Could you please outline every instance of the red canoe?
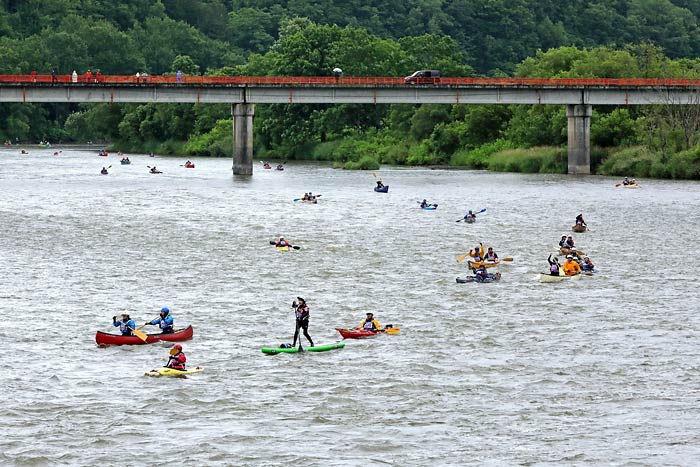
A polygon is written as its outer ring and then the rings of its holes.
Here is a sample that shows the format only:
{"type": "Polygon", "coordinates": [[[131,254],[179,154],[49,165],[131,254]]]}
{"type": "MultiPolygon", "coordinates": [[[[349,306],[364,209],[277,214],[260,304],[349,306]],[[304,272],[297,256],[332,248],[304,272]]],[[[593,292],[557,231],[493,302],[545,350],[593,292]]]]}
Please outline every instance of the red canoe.
{"type": "Polygon", "coordinates": [[[357,339],[359,338],[363,338],[375,336],[380,333],[371,331],[361,330],[354,330],[342,328],[335,328],[340,333],[342,337],[346,339],[351,338],[357,339]]]}
{"type": "Polygon", "coordinates": [[[177,330],[173,333],[169,334],[148,334],[146,342],[135,336],[124,336],[97,331],[95,337],[97,344],[101,346],[112,345],[134,345],[149,344],[161,341],[176,342],[190,340],[193,336],[193,329],[191,325],[186,328],[177,330]]]}

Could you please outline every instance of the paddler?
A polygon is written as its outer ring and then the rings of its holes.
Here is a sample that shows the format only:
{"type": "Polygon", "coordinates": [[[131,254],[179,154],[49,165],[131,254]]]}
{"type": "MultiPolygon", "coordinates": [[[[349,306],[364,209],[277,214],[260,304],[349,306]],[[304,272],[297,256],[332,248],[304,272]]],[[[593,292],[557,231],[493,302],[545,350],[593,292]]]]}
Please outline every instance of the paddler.
{"type": "Polygon", "coordinates": [[[377,188],[381,188],[380,189],[384,187],[384,185],[382,181],[383,180],[377,180],[377,188]]]}
{"type": "Polygon", "coordinates": [[[587,225],[582,216],[582,214],[579,214],[576,218],[575,224],[577,225],[586,226],[588,226],[587,225]]]}
{"type": "Polygon", "coordinates": [[[562,248],[567,248],[567,235],[562,235],[562,236],[559,243],[559,247],[562,248]]]}
{"type": "Polygon", "coordinates": [[[367,312],[366,317],[360,324],[356,329],[361,329],[367,331],[379,332],[383,332],[383,331],[378,321],[374,317],[373,312],[367,312]]]}
{"type": "Polygon", "coordinates": [[[169,350],[169,358],[167,363],[164,367],[184,371],[186,370],[186,355],[182,351],[182,347],[180,344],[176,344],[169,350]]]}
{"type": "Polygon", "coordinates": [[[101,174],[103,175],[107,175],[108,173],[108,171],[104,166],[101,170],[101,174]]]}
{"type": "Polygon", "coordinates": [[[310,311],[304,299],[300,297],[297,297],[297,301],[293,301],[292,307],[295,311],[296,323],[296,327],[292,347],[295,346],[298,337],[301,344],[301,337],[299,334],[300,329],[303,330],[304,335],[307,339],[312,347],[314,346],[313,342],[308,333],[309,317],[310,311]]]}
{"type": "Polygon", "coordinates": [[[485,265],[481,264],[478,268],[474,270],[475,274],[475,275],[474,279],[478,282],[483,282],[490,277],[489,276],[489,275],[485,266],[485,265]]]}
{"type": "Polygon", "coordinates": [[[553,261],[551,253],[548,258],[548,261],[550,269],[550,275],[555,276],[559,276],[560,274],[560,269],[561,265],[559,263],[557,258],[555,257],[553,261]]]}
{"type": "Polygon", "coordinates": [[[121,321],[117,320],[116,316],[113,316],[113,325],[120,328],[120,333],[121,331],[122,336],[131,336],[133,331],[136,327],[135,323],[130,317],[128,313],[121,313],[121,321]]]}
{"type": "Polygon", "coordinates": [[[573,239],[570,235],[566,238],[566,242],[565,247],[570,249],[574,249],[575,244],[573,239]]]}
{"type": "Polygon", "coordinates": [[[174,320],[170,313],[169,308],[163,307],[160,312],[159,316],[153,320],[145,323],[144,326],[149,325],[158,325],[161,330],[161,334],[170,334],[174,332],[174,320]]]}
{"type": "Polygon", "coordinates": [[[623,185],[630,185],[630,181],[629,181],[628,177],[624,177],[623,181],[622,182],[623,185]]]}
{"type": "Polygon", "coordinates": [[[581,273],[581,268],[577,261],[575,261],[573,255],[567,255],[566,260],[562,266],[564,271],[565,275],[570,276],[576,275],[581,273]]]}
{"type": "Polygon", "coordinates": [[[469,252],[469,256],[473,258],[475,262],[479,262],[483,260],[484,256],[484,248],[482,243],[480,242],[478,246],[469,252]]]}
{"type": "Polygon", "coordinates": [[[474,214],[472,210],[469,210],[467,214],[465,214],[464,219],[467,220],[476,219],[476,215],[474,214]]]}
{"type": "Polygon", "coordinates": [[[275,246],[278,247],[287,247],[291,248],[293,247],[288,241],[287,242],[283,236],[280,236],[279,240],[276,242],[275,246]]]}
{"type": "Polygon", "coordinates": [[[588,258],[590,257],[585,256],[581,265],[581,269],[586,272],[590,272],[594,271],[594,265],[590,259],[588,258]]]}
{"type": "Polygon", "coordinates": [[[153,166],[150,170],[151,173],[157,173],[159,172],[156,167],[157,166],[153,166]]]}
{"type": "Polygon", "coordinates": [[[493,262],[497,262],[498,260],[498,256],[494,251],[492,246],[489,246],[484,256],[484,260],[486,261],[493,262]]]}

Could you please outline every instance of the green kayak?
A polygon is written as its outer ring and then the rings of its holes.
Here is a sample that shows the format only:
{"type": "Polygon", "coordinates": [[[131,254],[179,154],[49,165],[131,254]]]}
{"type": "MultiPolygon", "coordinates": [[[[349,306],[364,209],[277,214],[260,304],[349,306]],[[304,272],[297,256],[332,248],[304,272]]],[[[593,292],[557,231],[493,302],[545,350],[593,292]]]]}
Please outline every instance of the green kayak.
{"type": "MultiPolygon", "coordinates": [[[[320,352],[332,350],[337,349],[341,349],[345,347],[345,342],[339,342],[337,343],[317,346],[311,347],[304,347],[302,351],[309,352],[320,352]]],[[[298,353],[298,348],[273,348],[265,347],[260,350],[266,354],[291,353],[298,353]]]]}

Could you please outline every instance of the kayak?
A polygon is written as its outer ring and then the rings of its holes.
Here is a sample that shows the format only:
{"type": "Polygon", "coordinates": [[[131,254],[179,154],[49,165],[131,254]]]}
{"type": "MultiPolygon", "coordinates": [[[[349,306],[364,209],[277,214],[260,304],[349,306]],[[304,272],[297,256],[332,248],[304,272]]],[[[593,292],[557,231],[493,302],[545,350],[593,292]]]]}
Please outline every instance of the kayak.
{"type": "Polygon", "coordinates": [[[156,170],[158,171],[152,171],[152,170],[148,173],[155,174],[162,174],[162,171],[156,170]]]}
{"type": "Polygon", "coordinates": [[[476,219],[476,218],[471,217],[473,218],[465,218],[464,221],[466,223],[475,223],[476,219]]]}
{"type": "Polygon", "coordinates": [[[270,166],[264,166],[265,171],[266,170],[269,170],[273,168],[270,166]]]}
{"type": "Polygon", "coordinates": [[[204,369],[201,367],[197,367],[193,369],[189,370],[179,370],[168,368],[162,367],[164,368],[155,369],[145,372],[144,376],[159,377],[165,376],[178,377],[185,377],[188,375],[195,374],[202,371],[204,369]]]}
{"type": "Polygon", "coordinates": [[[423,207],[420,209],[427,210],[436,210],[437,208],[437,206],[425,206],[427,207],[423,207]]]}
{"type": "Polygon", "coordinates": [[[622,184],[623,188],[635,189],[640,188],[640,185],[638,184],[632,184],[626,185],[622,184]]]}
{"type": "Polygon", "coordinates": [[[457,277],[456,280],[457,283],[468,283],[472,282],[479,283],[489,283],[499,281],[501,277],[501,273],[497,273],[493,274],[489,274],[483,281],[476,280],[476,276],[466,276],[465,278],[461,278],[457,277]]]}
{"type": "Polygon", "coordinates": [[[490,268],[496,267],[500,264],[500,260],[499,260],[492,262],[489,261],[483,262],[484,261],[478,262],[467,261],[468,266],[470,269],[474,269],[478,268],[483,264],[487,269],[490,268]]]}
{"type": "Polygon", "coordinates": [[[375,336],[379,334],[398,334],[400,331],[400,329],[391,327],[392,328],[385,328],[383,332],[370,331],[362,329],[357,329],[335,328],[341,335],[345,339],[355,339],[362,338],[371,337],[375,336]]]}
{"type": "Polygon", "coordinates": [[[167,334],[147,334],[147,338],[146,342],[135,336],[125,336],[97,331],[95,337],[96,341],[99,346],[114,345],[136,345],[149,344],[161,341],[174,342],[184,341],[192,339],[193,335],[193,329],[191,325],[186,328],[177,330],[173,333],[167,334]]]}
{"type": "MultiPolygon", "coordinates": [[[[341,349],[345,347],[345,342],[339,342],[337,343],[317,346],[311,347],[304,347],[302,351],[309,352],[319,352],[328,351],[336,349],[341,349]]],[[[264,347],[260,350],[266,354],[291,353],[298,353],[298,347],[288,348],[274,348],[264,347]]]]}
{"type": "Polygon", "coordinates": [[[578,233],[584,232],[587,230],[586,226],[577,224],[577,225],[572,226],[572,231],[578,233]]]}
{"type": "Polygon", "coordinates": [[[562,275],[556,276],[549,274],[544,273],[540,273],[538,277],[538,281],[542,283],[550,283],[561,282],[567,280],[577,280],[581,278],[581,273],[573,276],[562,275]]]}
{"type": "Polygon", "coordinates": [[[289,251],[289,247],[287,246],[280,246],[276,247],[277,251],[280,251],[285,252],[289,251]]]}
{"type": "Polygon", "coordinates": [[[387,193],[389,189],[389,187],[390,186],[386,185],[382,187],[374,187],[374,191],[377,192],[383,193],[387,193]]]}
{"type": "Polygon", "coordinates": [[[193,168],[191,169],[195,168],[195,165],[194,164],[190,165],[186,165],[183,167],[188,168],[193,168]]]}
{"type": "Polygon", "coordinates": [[[131,161],[120,161],[121,165],[130,165],[131,163],[131,161]]]}

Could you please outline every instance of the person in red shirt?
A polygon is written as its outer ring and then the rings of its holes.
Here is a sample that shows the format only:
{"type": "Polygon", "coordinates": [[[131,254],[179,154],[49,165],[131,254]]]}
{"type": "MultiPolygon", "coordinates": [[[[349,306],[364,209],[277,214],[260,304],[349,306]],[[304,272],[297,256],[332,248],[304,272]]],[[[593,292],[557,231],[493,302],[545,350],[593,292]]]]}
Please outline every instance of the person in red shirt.
{"type": "Polygon", "coordinates": [[[186,369],[186,357],[182,350],[182,346],[179,344],[175,344],[170,350],[170,354],[169,359],[166,365],[166,368],[170,368],[178,370],[185,371],[186,369]]]}
{"type": "Polygon", "coordinates": [[[92,74],[91,70],[88,69],[85,76],[86,76],[86,82],[88,82],[88,83],[92,81],[92,74]]]}
{"type": "Polygon", "coordinates": [[[100,70],[97,70],[95,78],[95,82],[97,83],[101,82],[102,75],[100,70]]]}

